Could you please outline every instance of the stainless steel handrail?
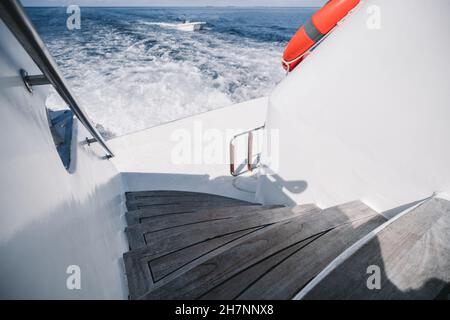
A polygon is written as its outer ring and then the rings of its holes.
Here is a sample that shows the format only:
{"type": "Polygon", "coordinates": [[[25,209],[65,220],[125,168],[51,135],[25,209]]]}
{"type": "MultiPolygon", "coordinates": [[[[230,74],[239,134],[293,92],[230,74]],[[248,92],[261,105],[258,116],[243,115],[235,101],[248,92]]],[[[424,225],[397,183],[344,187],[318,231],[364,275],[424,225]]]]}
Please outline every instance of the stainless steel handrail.
{"type": "Polygon", "coordinates": [[[232,137],[230,141],[229,147],[230,159],[230,174],[235,177],[247,172],[251,172],[258,167],[259,163],[255,166],[252,162],[253,156],[253,132],[264,129],[265,125],[259,127],[240,133],[232,137]],[[247,144],[247,170],[239,172],[236,172],[235,161],[235,151],[234,140],[239,137],[246,134],[248,135],[247,144]]]}
{"type": "Polygon", "coordinates": [[[0,17],[41,71],[75,115],[86,128],[97,142],[102,146],[107,153],[108,158],[113,157],[114,155],[92,123],[85,112],[77,102],[67,85],[65,80],[58,70],[56,63],[50,54],[19,1],[15,0],[2,0],[0,3],[0,17]]]}

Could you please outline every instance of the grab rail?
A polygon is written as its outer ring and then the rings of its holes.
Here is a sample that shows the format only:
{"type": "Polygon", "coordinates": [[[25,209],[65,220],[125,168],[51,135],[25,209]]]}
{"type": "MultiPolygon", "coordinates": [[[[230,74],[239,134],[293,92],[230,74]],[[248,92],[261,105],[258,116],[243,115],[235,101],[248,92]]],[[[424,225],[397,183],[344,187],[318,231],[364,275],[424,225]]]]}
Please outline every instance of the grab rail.
{"type": "Polygon", "coordinates": [[[230,150],[230,174],[235,177],[247,172],[251,172],[258,167],[259,163],[254,166],[252,162],[253,156],[253,132],[264,129],[265,127],[264,125],[235,135],[231,140],[229,146],[230,150]],[[247,144],[247,170],[240,172],[236,172],[235,163],[235,151],[234,140],[239,137],[246,134],[248,135],[247,144]]]}
{"type": "Polygon", "coordinates": [[[13,0],[2,0],[0,3],[0,17],[28,54],[36,64],[43,74],[80,121],[90,133],[93,137],[103,148],[107,153],[107,158],[113,157],[114,155],[92,123],[85,112],[77,102],[67,85],[65,80],[58,70],[56,63],[48,51],[39,35],[28,17],[19,1],[13,0]]]}

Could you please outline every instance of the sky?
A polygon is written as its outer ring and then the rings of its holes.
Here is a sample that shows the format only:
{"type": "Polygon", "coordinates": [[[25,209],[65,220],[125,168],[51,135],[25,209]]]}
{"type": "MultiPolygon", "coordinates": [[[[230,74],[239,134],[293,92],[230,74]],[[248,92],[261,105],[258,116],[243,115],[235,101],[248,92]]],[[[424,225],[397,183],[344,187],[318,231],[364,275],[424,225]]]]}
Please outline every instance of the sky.
{"type": "Polygon", "coordinates": [[[84,6],[290,6],[294,7],[309,6],[322,6],[327,0],[20,0],[24,6],[65,6],[73,4],[84,6]]]}

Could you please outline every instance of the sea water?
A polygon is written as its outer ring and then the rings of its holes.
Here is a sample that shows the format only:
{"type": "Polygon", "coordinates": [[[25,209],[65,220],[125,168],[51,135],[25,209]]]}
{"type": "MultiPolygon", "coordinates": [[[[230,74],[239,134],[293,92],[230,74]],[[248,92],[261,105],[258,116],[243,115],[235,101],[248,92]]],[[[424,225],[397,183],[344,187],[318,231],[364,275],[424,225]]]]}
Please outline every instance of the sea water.
{"type": "MultiPolygon", "coordinates": [[[[82,7],[80,14],[81,20],[80,29],[69,30],[65,24],[69,15],[64,7],[35,8],[29,7],[27,11],[79,102],[100,131],[107,139],[147,128],[184,117],[268,95],[275,85],[281,81],[285,74],[280,61],[284,47],[295,32],[317,9],[313,8],[245,8],[229,7],[181,8],[169,7],[121,8],[82,7]],[[167,23],[178,23],[186,20],[207,22],[205,29],[197,32],[188,32],[162,27],[167,23]]],[[[46,103],[50,109],[64,108],[64,103],[52,89],[46,103]]]]}

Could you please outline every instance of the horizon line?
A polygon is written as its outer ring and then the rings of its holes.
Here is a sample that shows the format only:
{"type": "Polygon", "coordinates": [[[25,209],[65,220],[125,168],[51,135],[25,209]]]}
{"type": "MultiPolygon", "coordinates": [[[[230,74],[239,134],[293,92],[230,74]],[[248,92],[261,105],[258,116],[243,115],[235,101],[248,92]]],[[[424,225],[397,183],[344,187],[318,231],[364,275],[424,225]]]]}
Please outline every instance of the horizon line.
{"type": "MultiPolygon", "coordinates": [[[[202,6],[180,5],[129,5],[125,6],[121,5],[116,6],[106,5],[79,5],[79,7],[105,8],[143,8],[152,7],[157,8],[168,7],[172,7],[177,8],[175,7],[196,8],[206,8],[210,7],[217,8],[320,8],[320,6],[283,6],[261,5],[252,6],[238,5],[222,6],[208,5],[202,6]]],[[[33,7],[52,8],[66,7],[70,5],[24,5],[25,8],[33,7]]]]}

